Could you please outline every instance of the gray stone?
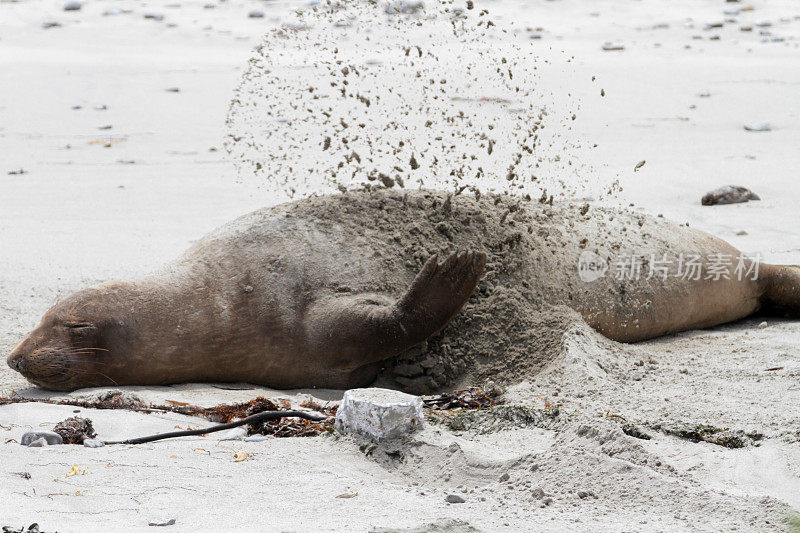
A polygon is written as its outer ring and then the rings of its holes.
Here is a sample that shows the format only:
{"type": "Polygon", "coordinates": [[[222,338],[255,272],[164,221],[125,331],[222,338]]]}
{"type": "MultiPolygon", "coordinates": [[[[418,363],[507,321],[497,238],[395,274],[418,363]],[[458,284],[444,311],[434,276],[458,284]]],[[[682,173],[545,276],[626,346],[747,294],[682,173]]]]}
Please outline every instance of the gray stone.
{"type": "Polygon", "coordinates": [[[45,438],[40,438],[38,439],[33,441],[26,446],[30,447],[41,447],[48,446],[48,444],[45,438]]]}
{"type": "Polygon", "coordinates": [[[83,446],[91,448],[96,448],[103,447],[105,446],[105,442],[99,439],[84,439],[83,444],[83,446]]]}
{"type": "Polygon", "coordinates": [[[353,433],[367,437],[375,441],[379,441],[403,436],[423,427],[424,423],[421,398],[397,391],[378,388],[363,388],[346,391],[338,409],[335,422],[335,429],[342,433],[353,433]]]}
{"type": "Polygon", "coordinates": [[[705,206],[729,204],[747,202],[753,200],[760,200],[759,196],[748,189],[740,186],[727,186],[711,191],[702,197],[701,204],[705,206]]]}
{"type": "Polygon", "coordinates": [[[40,439],[44,439],[46,444],[51,445],[63,444],[63,439],[59,434],[51,431],[29,431],[22,435],[20,445],[27,446],[40,439]]]}
{"type": "Polygon", "coordinates": [[[257,10],[249,12],[248,17],[251,18],[262,18],[264,17],[264,13],[262,11],[258,11],[257,10]]]}
{"type": "Polygon", "coordinates": [[[447,503],[465,503],[466,500],[462,497],[454,494],[448,494],[445,499],[447,503]]]}
{"type": "Polygon", "coordinates": [[[78,1],[73,0],[68,2],[64,5],[64,11],[77,11],[81,10],[82,6],[82,3],[78,1]]]}

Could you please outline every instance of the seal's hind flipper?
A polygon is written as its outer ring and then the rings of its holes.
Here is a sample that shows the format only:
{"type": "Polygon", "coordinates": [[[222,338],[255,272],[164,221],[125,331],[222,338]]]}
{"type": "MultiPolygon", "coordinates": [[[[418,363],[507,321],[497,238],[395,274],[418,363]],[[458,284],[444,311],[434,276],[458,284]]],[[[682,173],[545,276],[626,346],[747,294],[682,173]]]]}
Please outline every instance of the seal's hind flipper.
{"type": "Polygon", "coordinates": [[[770,314],[800,319],[800,266],[790,265],[762,265],[762,271],[765,282],[764,294],[762,298],[763,311],[770,314]]]}
{"type": "Polygon", "coordinates": [[[397,301],[378,295],[337,296],[318,301],[307,312],[304,322],[306,333],[306,349],[331,370],[352,369],[392,357],[425,340],[443,328],[460,309],[470,296],[482,275],[486,262],[486,255],[481,252],[464,252],[450,254],[441,264],[435,256],[429,259],[414,280],[405,295],[397,301]]]}

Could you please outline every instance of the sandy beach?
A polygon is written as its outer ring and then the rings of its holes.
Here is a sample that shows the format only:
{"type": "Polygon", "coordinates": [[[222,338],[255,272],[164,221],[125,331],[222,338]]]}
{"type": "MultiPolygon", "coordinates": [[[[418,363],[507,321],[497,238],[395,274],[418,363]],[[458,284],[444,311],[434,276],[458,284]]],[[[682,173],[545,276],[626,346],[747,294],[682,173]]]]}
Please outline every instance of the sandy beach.
{"type": "MultiPolygon", "coordinates": [[[[174,414],[90,409],[30,402],[0,406],[1,463],[0,526],[22,527],[37,522],[43,531],[138,531],[175,518],[168,531],[214,531],[247,528],[264,531],[783,531],[796,529],[795,510],[800,511],[800,387],[800,322],[755,318],[706,330],[686,332],[632,345],[609,342],[584,324],[565,331],[558,356],[539,374],[505,384],[505,404],[478,417],[469,428],[432,421],[399,450],[373,450],[350,436],[274,438],[261,442],[222,441],[213,434],[134,446],[27,448],[18,443],[25,430],[46,429],[74,414],[90,418],[101,438],[112,440],[211,424],[205,419],[174,414]],[[447,503],[447,495],[460,495],[464,503],[447,503]],[[705,440],[691,436],[705,426],[705,440]]],[[[240,215],[284,200],[259,177],[248,180],[230,147],[230,107],[264,35],[297,19],[293,9],[310,9],[314,4],[250,0],[157,2],[87,1],[77,11],[65,11],[62,0],[0,1],[0,265],[0,352],[5,357],[58,299],[91,284],[137,276],[159,267],[212,229],[240,215]]],[[[553,109],[575,109],[576,119],[554,120],[549,159],[565,150],[583,169],[548,182],[557,202],[624,207],[702,229],[772,263],[800,265],[800,230],[795,204],[800,195],[800,98],[800,6],[790,0],[641,2],[559,0],[501,1],[475,5],[532,46],[541,67],[539,82],[553,109]],[[702,206],[699,199],[710,190],[729,184],[751,188],[762,200],[727,206],[702,206]],[[746,131],[745,126],[765,123],[770,131],[746,131]],[[619,185],[611,195],[597,193],[616,181],[619,185]]],[[[209,407],[268,395],[298,404],[310,397],[322,402],[338,402],[343,390],[276,391],[245,384],[232,391],[206,383],[163,387],[125,387],[146,403],[183,402],[209,407]]],[[[0,365],[0,393],[35,398],[63,397],[34,387],[5,364],[0,365]]],[[[103,391],[79,390],[68,396],[83,399],[103,391]]]]}

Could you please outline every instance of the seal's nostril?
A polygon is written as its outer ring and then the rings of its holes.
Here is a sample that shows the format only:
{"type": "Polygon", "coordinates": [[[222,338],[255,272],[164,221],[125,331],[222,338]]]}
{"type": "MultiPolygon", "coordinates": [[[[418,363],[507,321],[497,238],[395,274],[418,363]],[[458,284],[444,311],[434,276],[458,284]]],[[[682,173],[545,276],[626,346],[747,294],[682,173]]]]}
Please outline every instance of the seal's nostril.
{"type": "Polygon", "coordinates": [[[16,357],[12,359],[8,361],[8,363],[11,368],[19,372],[22,372],[24,368],[23,359],[22,357],[16,357]]]}

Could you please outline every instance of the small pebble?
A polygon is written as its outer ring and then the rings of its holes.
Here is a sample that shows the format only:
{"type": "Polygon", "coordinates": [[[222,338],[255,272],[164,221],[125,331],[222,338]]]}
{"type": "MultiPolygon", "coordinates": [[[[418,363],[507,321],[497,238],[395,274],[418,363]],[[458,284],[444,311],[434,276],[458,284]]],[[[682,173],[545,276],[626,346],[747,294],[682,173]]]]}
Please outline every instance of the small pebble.
{"type": "Polygon", "coordinates": [[[85,447],[94,448],[104,447],[105,446],[105,442],[99,439],[84,439],[83,444],[85,447]]]}
{"type": "Polygon", "coordinates": [[[764,123],[752,124],[745,124],[743,128],[747,131],[758,132],[767,132],[772,130],[771,124],[765,122],[764,123]]]}
{"type": "Polygon", "coordinates": [[[82,6],[82,3],[77,1],[68,1],[64,6],[64,11],[77,11],[81,10],[82,6]]]}
{"type": "Polygon", "coordinates": [[[445,499],[447,503],[465,503],[466,500],[462,497],[454,494],[448,494],[445,499]]]}
{"type": "Polygon", "coordinates": [[[248,15],[249,18],[262,18],[264,17],[264,13],[261,11],[250,11],[248,15]]]}

